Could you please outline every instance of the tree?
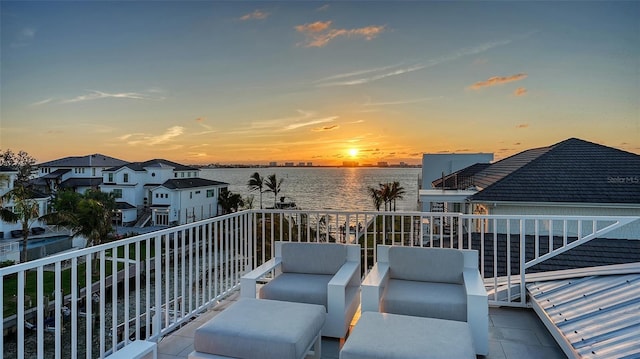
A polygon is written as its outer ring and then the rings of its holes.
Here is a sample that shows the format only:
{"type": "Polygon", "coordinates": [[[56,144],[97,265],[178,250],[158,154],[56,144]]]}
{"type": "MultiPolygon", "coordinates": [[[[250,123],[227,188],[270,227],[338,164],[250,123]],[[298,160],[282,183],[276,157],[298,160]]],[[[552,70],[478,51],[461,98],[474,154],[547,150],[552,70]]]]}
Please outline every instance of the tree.
{"type": "Polygon", "coordinates": [[[14,223],[20,222],[22,229],[22,241],[21,262],[26,262],[28,259],[28,239],[30,226],[39,219],[39,206],[37,201],[33,199],[35,196],[33,191],[28,187],[26,183],[19,183],[17,180],[13,189],[2,196],[2,202],[13,202],[13,210],[9,210],[3,206],[0,212],[0,216],[3,221],[14,223]]]}
{"type": "Polygon", "coordinates": [[[240,207],[244,205],[244,202],[241,195],[232,192],[227,189],[228,188],[224,188],[220,190],[219,203],[222,208],[224,214],[230,213],[237,212],[240,207]]]}
{"type": "MultiPolygon", "coordinates": [[[[52,202],[53,212],[43,216],[43,219],[55,225],[65,227],[71,230],[72,237],[79,236],[84,236],[87,240],[87,246],[93,246],[101,244],[104,240],[109,238],[115,230],[112,223],[116,208],[116,202],[113,194],[99,191],[91,188],[82,195],[72,190],[61,191],[57,193],[52,202]]],[[[93,273],[97,273],[98,267],[98,261],[94,261],[93,273]]]]}
{"type": "Polygon", "coordinates": [[[253,191],[258,190],[260,195],[260,209],[263,209],[262,195],[264,191],[264,178],[260,176],[261,175],[257,172],[256,172],[251,175],[247,185],[250,191],[253,191]]]}
{"type": "Polygon", "coordinates": [[[382,199],[381,194],[379,190],[373,187],[369,186],[367,189],[369,195],[373,201],[375,207],[377,211],[380,211],[380,208],[382,204],[382,199]]]}
{"type": "Polygon", "coordinates": [[[404,199],[403,195],[406,193],[404,189],[400,184],[398,181],[394,181],[394,182],[390,184],[389,197],[390,201],[393,201],[393,211],[396,211],[396,201],[399,199],[404,199]]]}
{"type": "Polygon", "coordinates": [[[272,174],[267,177],[267,178],[263,184],[267,187],[266,192],[270,192],[274,193],[274,207],[275,209],[278,193],[282,192],[281,191],[281,187],[283,180],[283,179],[278,180],[276,176],[276,174],[272,174]]]}
{"type": "MultiPolygon", "coordinates": [[[[29,185],[29,180],[36,160],[26,152],[21,150],[16,154],[10,149],[0,151],[0,166],[5,166],[13,168],[18,172],[17,177],[13,185],[13,189],[2,196],[1,203],[9,202],[13,202],[13,209],[7,209],[3,204],[0,213],[0,218],[4,221],[13,223],[20,222],[22,229],[22,236],[23,246],[21,254],[21,261],[27,261],[27,245],[30,226],[39,218],[39,206],[37,201],[33,199],[35,196],[35,192],[29,185]]],[[[8,181],[5,175],[2,181],[8,181]]]]}
{"type": "Polygon", "coordinates": [[[5,166],[15,168],[18,172],[16,182],[26,184],[29,180],[31,176],[36,160],[26,152],[21,150],[16,154],[10,149],[6,149],[8,150],[0,151],[0,166],[5,166]]]}

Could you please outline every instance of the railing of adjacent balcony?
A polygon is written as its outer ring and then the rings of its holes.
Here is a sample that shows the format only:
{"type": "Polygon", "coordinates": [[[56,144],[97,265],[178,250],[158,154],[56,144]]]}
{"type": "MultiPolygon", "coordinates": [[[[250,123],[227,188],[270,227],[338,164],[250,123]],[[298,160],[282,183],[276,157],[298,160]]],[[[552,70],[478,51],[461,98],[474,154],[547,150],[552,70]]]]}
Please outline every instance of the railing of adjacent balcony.
{"type": "Polygon", "coordinates": [[[525,282],[527,270],[552,257],[629,224],[639,217],[580,217],[467,215],[450,213],[251,210],[218,217],[36,260],[0,269],[0,297],[4,334],[0,341],[5,358],[45,357],[62,358],[88,358],[103,357],[136,339],[157,341],[208,309],[238,288],[241,276],[273,256],[273,241],[295,241],[359,243],[362,247],[363,277],[376,261],[376,244],[473,249],[479,250],[480,270],[485,280],[491,305],[526,306],[525,282]]]}

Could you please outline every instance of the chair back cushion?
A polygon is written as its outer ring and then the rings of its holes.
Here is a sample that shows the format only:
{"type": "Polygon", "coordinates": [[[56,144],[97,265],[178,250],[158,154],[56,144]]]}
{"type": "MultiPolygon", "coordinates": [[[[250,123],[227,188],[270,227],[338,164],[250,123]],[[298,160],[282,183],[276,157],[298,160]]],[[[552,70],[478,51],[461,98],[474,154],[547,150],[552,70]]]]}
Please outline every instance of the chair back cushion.
{"type": "Polygon", "coordinates": [[[391,246],[389,249],[389,259],[390,277],[397,279],[417,281],[447,283],[463,284],[463,276],[464,260],[463,253],[455,249],[428,248],[412,247],[391,246]]]}
{"type": "Polygon", "coordinates": [[[315,274],[328,274],[332,275],[338,272],[346,260],[347,254],[347,249],[345,245],[333,243],[310,243],[288,242],[282,244],[281,252],[282,258],[282,271],[285,272],[315,274]]]}

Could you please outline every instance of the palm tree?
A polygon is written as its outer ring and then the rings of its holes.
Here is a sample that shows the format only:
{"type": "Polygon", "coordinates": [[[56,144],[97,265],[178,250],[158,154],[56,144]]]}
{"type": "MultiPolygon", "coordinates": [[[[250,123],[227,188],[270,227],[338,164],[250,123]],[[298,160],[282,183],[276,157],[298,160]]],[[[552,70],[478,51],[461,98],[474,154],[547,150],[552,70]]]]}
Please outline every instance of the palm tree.
{"type": "Polygon", "coordinates": [[[267,178],[264,183],[264,184],[267,188],[265,192],[270,192],[274,193],[274,209],[276,206],[276,202],[278,194],[279,193],[281,192],[281,185],[283,181],[283,179],[278,180],[276,176],[276,174],[272,174],[267,177],[267,178]]]}
{"type": "Polygon", "coordinates": [[[385,212],[391,209],[391,201],[390,197],[391,193],[391,187],[389,183],[380,183],[379,186],[379,191],[381,198],[384,203],[385,212]],[[389,203],[389,209],[387,206],[389,203]]]}
{"type": "Polygon", "coordinates": [[[403,187],[401,186],[400,185],[398,181],[394,181],[394,182],[390,184],[389,197],[392,202],[393,200],[393,211],[396,211],[396,200],[399,199],[403,199],[403,195],[406,193],[403,187]]]}
{"type": "Polygon", "coordinates": [[[380,211],[380,208],[382,204],[382,199],[381,194],[379,190],[373,187],[369,186],[367,189],[369,195],[373,201],[375,207],[377,211],[380,211]]]}
{"type": "Polygon", "coordinates": [[[247,185],[250,191],[258,190],[260,194],[260,209],[263,209],[262,195],[264,191],[263,189],[264,185],[264,178],[260,176],[261,175],[257,172],[256,172],[251,175],[247,185]]]}
{"type": "MultiPolygon", "coordinates": [[[[68,228],[72,232],[72,237],[81,236],[87,238],[87,246],[93,246],[101,244],[103,240],[108,239],[114,231],[112,223],[113,218],[116,208],[116,202],[113,194],[91,189],[82,194],[80,194],[72,190],[58,192],[52,202],[53,212],[41,217],[45,220],[55,225],[68,228]]],[[[97,273],[98,269],[98,261],[94,261],[93,273],[97,273]]]]}
{"type": "Polygon", "coordinates": [[[27,246],[30,226],[39,218],[39,203],[33,199],[34,193],[28,186],[23,183],[17,183],[13,189],[2,196],[2,202],[7,201],[14,201],[13,211],[8,209],[3,206],[0,212],[0,216],[3,221],[14,223],[20,222],[22,227],[22,241],[21,262],[27,262],[28,250],[27,246]]]}

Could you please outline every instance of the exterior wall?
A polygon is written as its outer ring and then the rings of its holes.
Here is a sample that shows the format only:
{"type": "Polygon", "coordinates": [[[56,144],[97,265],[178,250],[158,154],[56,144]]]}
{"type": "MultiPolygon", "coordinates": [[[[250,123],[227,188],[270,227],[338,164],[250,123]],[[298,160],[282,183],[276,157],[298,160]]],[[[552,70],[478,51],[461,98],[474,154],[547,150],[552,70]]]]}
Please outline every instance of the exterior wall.
{"type": "MultiPolygon", "coordinates": [[[[447,175],[477,163],[488,163],[492,161],[494,157],[492,153],[477,153],[473,154],[423,154],[422,165],[422,179],[421,188],[426,190],[432,188],[431,182],[442,176],[443,171],[445,175],[447,175]]],[[[430,211],[429,203],[422,203],[422,211],[430,211]]]]}
{"type": "Polygon", "coordinates": [[[217,200],[219,192],[219,189],[215,187],[199,187],[197,188],[187,189],[175,192],[177,198],[180,203],[180,207],[175,207],[171,209],[180,208],[178,215],[179,224],[189,223],[207,218],[213,217],[217,215],[217,200]],[[206,198],[207,190],[215,190],[215,196],[206,198]]]}
{"type": "MultiPolygon", "coordinates": [[[[489,211],[489,214],[498,215],[549,215],[572,216],[640,216],[640,207],[634,208],[613,208],[580,206],[579,204],[562,206],[558,205],[538,205],[510,204],[498,203],[496,204],[485,204],[489,211]]],[[[605,237],[609,238],[624,239],[640,239],[640,219],[619,229],[608,233],[605,237]]],[[[570,235],[577,233],[577,225],[575,222],[567,226],[570,235]]],[[[560,222],[553,223],[555,235],[559,235],[563,224],[560,222]]],[[[525,224],[528,234],[533,234],[533,225],[529,225],[525,224]]],[[[498,233],[505,233],[505,225],[498,225],[498,233]]],[[[587,224],[583,223],[583,228],[587,224]]]]}

